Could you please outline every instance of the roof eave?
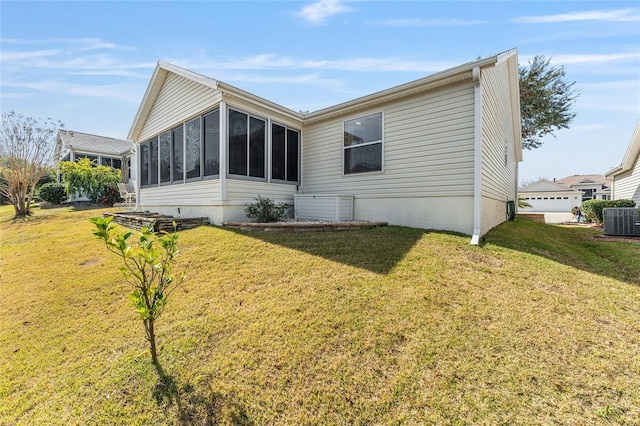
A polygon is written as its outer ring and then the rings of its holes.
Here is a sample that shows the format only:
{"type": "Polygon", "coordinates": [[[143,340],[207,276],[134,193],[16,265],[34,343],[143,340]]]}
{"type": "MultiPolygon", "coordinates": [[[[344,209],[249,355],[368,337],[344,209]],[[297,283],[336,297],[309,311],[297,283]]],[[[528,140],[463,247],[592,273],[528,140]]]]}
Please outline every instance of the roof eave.
{"type": "Polygon", "coordinates": [[[352,111],[363,109],[384,103],[402,97],[435,89],[436,88],[462,81],[472,79],[472,72],[473,68],[478,67],[482,68],[493,65],[498,61],[498,55],[454,67],[431,75],[420,79],[397,86],[336,105],[309,113],[304,115],[305,124],[320,121],[338,115],[343,115],[352,111]]]}

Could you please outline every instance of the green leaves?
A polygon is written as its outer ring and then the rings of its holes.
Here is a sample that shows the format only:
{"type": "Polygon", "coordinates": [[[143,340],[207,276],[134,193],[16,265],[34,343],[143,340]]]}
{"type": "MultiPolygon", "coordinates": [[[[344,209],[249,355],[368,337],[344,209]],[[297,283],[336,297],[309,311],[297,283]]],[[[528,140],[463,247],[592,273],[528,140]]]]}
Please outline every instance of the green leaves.
{"type": "Polygon", "coordinates": [[[575,83],[565,80],[565,70],[563,66],[557,68],[550,66],[550,60],[541,55],[537,55],[529,64],[529,67],[520,67],[519,72],[522,139],[522,146],[526,149],[535,149],[542,145],[541,138],[548,134],[554,135],[554,131],[568,127],[576,114],[571,109],[575,100],[580,95],[573,87],[575,83]]]}
{"type": "Polygon", "coordinates": [[[113,216],[103,218],[97,217],[89,219],[95,226],[94,236],[105,242],[107,249],[121,257],[123,264],[119,269],[127,282],[134,290],[129,296],[137,313],[144,322],[147,335],[152,347],[152,355],[155,363],[155,335],[153,331],[153,322],[159,317],[168,301],[170,293],[186,279],[183,273],[177,281],[172,273],[172,263],[177,250],[177,235],[165,233],[159,234],[154,231],[154,223],[142,228],[137,234],[135,239],[133,232],[119,233],[113,221],[113,216]]]}
{"type": "Polygon", "coordinates": [[[82,158],[72,162],[60,162],[59,166],[63,181],[67,186],[67,191],[70,196],[76,193],[82,193],[86,194],[88,198],[95,201],[106,187],[116,187],[121,179],[121,171],[110,167],[96,164],[87,158],[82,158]]]}

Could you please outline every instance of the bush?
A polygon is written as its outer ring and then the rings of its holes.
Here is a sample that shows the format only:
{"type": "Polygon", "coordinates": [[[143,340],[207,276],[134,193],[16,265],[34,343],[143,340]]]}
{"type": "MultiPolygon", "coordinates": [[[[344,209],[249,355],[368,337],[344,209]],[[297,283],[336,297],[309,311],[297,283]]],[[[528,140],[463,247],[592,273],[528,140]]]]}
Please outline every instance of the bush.
{"type": "Polygon", "coordinates": [[[626,199],[622,199],[620,200],[616,200],[614,201],[615,205],[614,207],[621,207],[619,208],[628,207],[636,207],[636,202],[632,200],[626,199]]]}
{"type": "Polygon", "coordinates": [[[636,203],[632,200],[622,199],[620,200],[589,200],[582,202],[581,209],[586,219],[594,222],[600,226],[603,222],[603,208],[622,207],[635,207],[636,203]]]}
{"type": "Polygon", "coordinates": [[[59,183],[55,182],[49,182],[41,186],[39,190],[39,198],[43,200],[52,204],[58,205],[67,200],[67,195],[65,186],[59,183]]]}
{"type": "Polygon", "coordinates": [[[57,182],[57,179],[55,173],[50,173],[43,175],[39,180],[36,185],[36,189],[48,183],[57,182]]]}
{"type": "Polygon", "coordinates": [[[103,187],[102,191],[98,195],[96,202],[98,205],[106,207],[112,207],[115,203],[119,203],[123,201],[122,197],[120,195],[118,187],[108,185],[108,186],[103,187]]]}
{"type": "Polygon", "coordinates": [[[254,220],[254,222],[263,223],[268,223],[281,221],[287,217],[288,207],[285,203],[276,203],[272,200],[268,198],[263,198],[259,196],[256,203],[248,204],[245,209],[245,212],[248,218],[254,220]]]}

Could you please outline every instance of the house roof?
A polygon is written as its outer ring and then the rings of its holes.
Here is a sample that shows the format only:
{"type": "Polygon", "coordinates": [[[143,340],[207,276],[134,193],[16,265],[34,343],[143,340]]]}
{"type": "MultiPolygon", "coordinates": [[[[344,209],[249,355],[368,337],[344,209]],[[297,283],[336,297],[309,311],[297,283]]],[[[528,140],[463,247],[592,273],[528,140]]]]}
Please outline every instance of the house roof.
{"type": "Polygon", "coordinates": [[[604,176],[600,174],[591,174],[589,175],[576,175],[568,176],[564,178],[556,180],[556,183],[571,187],[576,185],[587,184],[600,184],[609,187],[611,184],[611,179],[604,176]]]}
{"type": "Polygon", "coordinates": [[[633,166],[640,155],[640,119],[637,124],[626,152],[622,162],[620,165],[607,172],[604,176],[612,177],[625,172],[633,168],[633,166]]]}
{"type": "Polygon", "coordinates": [[[583,192],[565,185],[559,183],[555,183],[545,179],[541,179],[528,185],[524,187],[519,189],[519,193],[550,192],[576,192],[581,193],[583,192]]]}
{"type": "Polygon", "coordinates": [[[179,67],[163,61],[158,62],[128,134],[128,139],[137,140],[158,96],[168,74],[173,73],[201,84],[212,89],[260,104],[287,116],[308,123],[314,122],[381,104],[396,99],[424,92],[447,85],[462,81],[473,79],[480,74],[482,69],[506,62],[509,76],[509,91],[511,99],[511,111],[513,126],[513,136],[517,161],[522,161],[520,109],[517,50],[513,49],[491,57],[460,65],[431,75],[423,78],[317,111],[304,114],[292,110],[217,80],[179,67]]]}
{"type": "Polygon", "coordinates": [[[130,141],[95,135],[75,131],[65,130],[58,130],[57,141],[55,152],[56,160],[59,160],[64,150],[69,150],[86,152],[100,155],[121,156],[126,154],[133,149],[133,143],[130,141]]]}

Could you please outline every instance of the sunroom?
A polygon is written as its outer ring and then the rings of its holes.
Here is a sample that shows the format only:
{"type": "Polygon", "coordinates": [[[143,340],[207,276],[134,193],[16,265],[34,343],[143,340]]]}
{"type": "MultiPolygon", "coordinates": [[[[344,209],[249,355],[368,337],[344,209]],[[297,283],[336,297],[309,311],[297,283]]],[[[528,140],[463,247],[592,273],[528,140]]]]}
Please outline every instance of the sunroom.
{"type": "Polygon", "coordinates": [[[301,182],[302,115],[217,81],[165,63],[159,63],[129,136],[138,143],[140,204],[149,210],[174,216],[206,216],[215,223],[244,218],[244,207],[259,195],[292,204],[294,195],[301,182]]]}

